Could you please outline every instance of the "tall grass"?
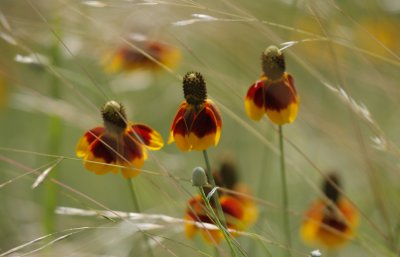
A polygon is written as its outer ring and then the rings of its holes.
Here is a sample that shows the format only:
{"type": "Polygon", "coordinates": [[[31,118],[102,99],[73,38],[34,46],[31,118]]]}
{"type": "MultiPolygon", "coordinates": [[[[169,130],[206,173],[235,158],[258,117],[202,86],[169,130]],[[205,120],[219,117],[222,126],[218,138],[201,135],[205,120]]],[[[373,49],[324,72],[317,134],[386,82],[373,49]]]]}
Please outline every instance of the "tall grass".
{"type": "MultiPolygon", "coordinates": [[[[0,3],[0,78],[0,101],[5,95],[7,102],[0,112],[0,256],[101,256],[143,256],[149,253],[142,236],[147,237],[154,256],[214,256],[214,247],[197,235],[192,241],[185,236],[183,219],[187,200],[197,193],[190,181],[192,169],[204,163],[199,152],[181,153],[174,144],[164,146],[161,151],[151,152],[140,175],[134,179],[135,193],[139,200],[142,214],[125,214],[131,210],[130,192],[121,174],[97,176],[85,170],[80,159],[75,157],[75,145],[85,131],[102,123],[99,108],[109,99],[124,103],[129,120],[143,122],[152,126],[167,140],[171,123],[177,107],[182,102],[181,77],[189,70],[199,71],[206,77],[209,96],[221,110],[223,121],[221,141],[217,147],[208,149],[212,170],[218,168],[220,157],[228,153],[236,158],[241,183],[246,184],[255,195],[243,194],[256,202],[260,213],[258,221],[248,230],[239,232],[233,241],[239,256],[302,256],[309,256],[311,251],[320,248],[323,257],[333,253],[320,246],[305,244],[297,234],[311,201],[324,197],[319,184],[330,170],[338,171],[344,183],[341,193],[355,205],[360,214],[360,223],[355,235],[345,246],[334,251],[335,256],[399,256],[400,205],[398,198],[400,187],[398,115],[400,90],[398,86],[400,65],[399,8],[396,0],[354,2],[318,1],[245,1],[236,0],[210,1],[177,0],[173,1],[64,1],[4,1],[0,3]],[[265,118],[260,122],[250,121],[244,111],[244,97],[248,88],[260,75],[260,57],[263,50],[272,43],[284,49],[288,71],[293,75],[301,102],[299,116],[293,124],[286,125],[284,137],[287,191],[290,200],[288,208],[283,208],[280,179],[279,131],[265,118]],[[148,54],[131,36],[141,34],[151,40],[162,41],[181,49],[182,59],[178,68],[170,68],[153,60],[160,67],[156,70],[140,70],[110,74],[104,71],[104,57],[124,43],[143,54],[148,54]],[[32,185],[40,174],[56,163],[56,177],[47,176],[44,183],[33,189],[32,185]],[[57,205],[76,208],[82,212],[57,212],[57,216],[47,215],[43,210],[53,210],[57,205]],[[292,244],[287,246],[282,218],[285,214],[289,215],[292,244]],[[55,203],[43,200],[43,192],[48,191],[53,198],[55,193],[46,189],[46,184],[60,188],[55,203]],[[43,229],[43,218],[49,229],[43,229]],[[62,123],[62,133],[57,129],[62,123]]],[[[228,244],[224,242],[216,246],[221,256],[231,256],[228,244]]],[[[209,225],[198,224],[199,229],[209,225]]]]}

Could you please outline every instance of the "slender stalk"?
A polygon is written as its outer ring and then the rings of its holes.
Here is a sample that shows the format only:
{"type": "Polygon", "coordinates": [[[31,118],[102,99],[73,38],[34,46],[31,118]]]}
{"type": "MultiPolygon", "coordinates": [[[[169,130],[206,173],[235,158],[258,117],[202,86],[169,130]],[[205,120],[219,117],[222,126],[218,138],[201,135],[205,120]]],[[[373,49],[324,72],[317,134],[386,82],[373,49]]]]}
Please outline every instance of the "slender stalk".
{"type": "Polygon", "coordinates": [[[237,257],[237,254],[234,247],[233,247],[229,233],[223,225],[218,217],[215,213],[208,200],[202,187],[199,187],[199,190],[202,197],[205,203],[207,208],[210,212],[216,225],[219,227],[223,234],[228,244],[231,251],[231,253],[233,257],[237,257]]]}
{"type": "MultiPolygon", "coordinates": [[[[134,211],[138,213],[142,212],[141,211],[138,199],[137,200],[137,195],[135,192],[134,184],[133,183],[132,179],[127,179],[131,197],[133,206],[134,206],[134,211]]],[[[147,241],[147,237],[143,231],[141,231],[142,234],[145,242],[147,246],[149,255],[150,257],[154,257],[154,252],[153,254],[152,248],[148,240],[147,241]]]]}
{"type": "Polygon", "coordinates": [[[289,223],[288,201],[287,184],[286,174],[285,163],[284,147],[283,138],[283,132],[282,127],[283,126],[279,125],[279,142],[280,158],[281,180],[282,195],[283,215],[283,226],[285,235],[285,239],[288,247],[287,256],[291,257],[291,247],[292,247],[290,230],[289,223]]]}
{"type": "MultiPolygon", "coordinates": [[[[51,182],[49,178],[58,179],[58,169],[57,167],[52,170],[44,184],[43,200],[44,211],[43,224],[45,232],[49,234],[55,232],[55,213],[54,211],[57,205],[57,201],[59,193],[59,186],[51,182]]],[[[58,116],[50,116],[49,133],[49,152],[56,155],[60,152],[60,150],[62,143],[63,124],[61,118],[58,116]]],[[[61,52],[59,40],[55,40],[50,50],[50,56],[55,67],[61,65],[61,52]]],[[[50,90],[49,95],[54,99],[58,99],[61,97],[61,93],[59,80],[54,76],[50,76],[50,90]]],[[[56,20],[55,28],[59,31],[60,25],[60,20],[56,20]]]]}
{"type": "MultiPolygon", "coordinates": [[[[217,217],[221,222],[224,228],[225,227],[226,229],[226,223],[222,208],[219,201],[219,197],[218,190],[216,190],[212,198],[213,198],[213,200],[217,210],[217,217]]],[[[212,185],[214,187],[216,187],[216,184],[213,176],[212,173],[210,164],[207,151],[205,150],[203,150],[203,155],[205,160],[206,166],[206,172],[208,180],[208,183],[212,185]]]]}

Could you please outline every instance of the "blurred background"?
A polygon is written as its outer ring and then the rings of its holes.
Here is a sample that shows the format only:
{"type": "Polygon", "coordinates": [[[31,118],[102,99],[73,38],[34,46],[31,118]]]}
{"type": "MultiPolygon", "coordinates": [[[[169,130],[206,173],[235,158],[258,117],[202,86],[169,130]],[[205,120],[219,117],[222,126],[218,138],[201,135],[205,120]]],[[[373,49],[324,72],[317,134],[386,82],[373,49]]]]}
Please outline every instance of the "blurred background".
{"type": "MultiPolygon", "coordinates": [[[[399,150],[400,64],[400,2],[396,0],[332,1],[321,0],[209,1],[174,0],[52,1],[21,1],[1,0],[0,7],[0,249],[4,256],[147,256],[140,233],[128,223],[95,215],[88,217],[54,214],[54,208],[62,206],[93,210],[132,211],[133,206],[126,180],[119,174],[98,176],[84,169],[81,161],[75,157],[75,147],[80,137],[89,129],[102,124],[100,108],[107,100],[117,100],[125,105],[129,120],[148,124],[161,133],[166,142],[172,120],[183,99],[181,77],[188,71],[200,71],[205,77],[209,96],[220,109],[223,120],[222,136],[219,145],[208,150],[212,168],[217,169],[226,158],[236,165],[241,182],[246,184],[257,200],[259,219],[248,231],[261,237],[243,236],[236,238],[249,256],[285,256],[287,252],[282,225],[281,195],[277,128],[265,117],[258,123],[249,119],[244,112],[244,98],[249,87],[261,75],[260,56],[267,46],[273,44],[285,49],[287,71],[293,75],[300,98],[300,111],[295,122],[284,127],[286,165],[288,181],[290,228],[293,241],[292,256],[305,256],[317,247],[327,256],[398,256],[399,246],[400,182],[399,150]],[[321,197],[320,185],[325,175],[333,170],[342,177],[344,193],[359,210],[359,225],[354,237],[343,248],[327,251],[324,247],[305,244],[299,236],[299,230],[310,203],[321,197]],[[155,57],[159,63],[143,60],[127,68],[118,59],[124,47],[140,56],[148,54],[155,57]],[[37,177],[47,169],[50,173],[39,186],[31,188],[37,177]],[[55,234],[16,250],[26,243],[51,233],[55,234]],[[13,248],[15,253],[6,253],[13,248]]],[[[192,168],[205,165],[201,152],[180,152],[174,144],[166,144],[162,150],[150,153],[141,174],[133,180],[143,213],[183,218],[187,200],[197,192],[190,182],[192,168]]],[[[186,238],[181,223],[166,222],[150,232],[161,244],[152,243],[154,256],[214,256],[214,248],[197,235],[194,240],[186,238]]],[[[229,256],[228,247],[222,243],[222,256],[229,256]]]]}

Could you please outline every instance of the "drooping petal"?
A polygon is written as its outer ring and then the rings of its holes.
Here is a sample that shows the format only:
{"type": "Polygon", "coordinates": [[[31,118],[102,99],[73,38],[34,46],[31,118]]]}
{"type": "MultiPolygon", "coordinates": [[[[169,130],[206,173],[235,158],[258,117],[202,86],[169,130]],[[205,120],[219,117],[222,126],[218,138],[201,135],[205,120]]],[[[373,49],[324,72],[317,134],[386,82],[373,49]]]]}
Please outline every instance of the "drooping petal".
{"type": "Polygon", "coordinates": [[[215,107],[210,107],[213,105],[212,102],[206,102],[203,107],[195,117],[193,123],[189,129],[189,142],[193,150],[197,150],[201,151],[213,146],[217,145],[220,137],[221,124],[220,117],[218,122],[215,112],[219,115],[215,107]]]}
{"type": "Polygon", "coordinates": [[[89,153],[84,159],[84,167],[88,170],[97,174],[98,175],[102,175],[111,172],[117,175],[119,168],[114,166],[111,166],[117,164],[115,163],[105,163],[103,159],[101,158],[97,158],[91,153],[89,153]]]}
{"type": "Polygon", "coordinates": [[[121,170],[122,173],[125,178],[130,178],[136,176],[140,172],[139,168],[143,167],[144,162],[147,158],[147,151],[143,144],[138,142],[136,139],[129,134],[128,130],[123,136],[123,148],[121,151],[122,155],[118,159],[118,163],[122,166],[127,167],[121,170]]]}
{"type": "MultiPolygon", "coordinates": [[[[194,236],[197,230],[197,228],[195,224],[188,222],[186,222],[184,226],[185,235],[190,239],[192,239],[194,236]]],[[[190,221],[194,221],[194,220],[191,216],[186,214],[184,218],[186,220],[190,221]]]]}
{"type": "Polygon", "coordinates": [[[165,47],[164,51],[161,51],[160,58],[161,63],[162,63],[168,67],[170,68],[174,68],[177,67],[181,59],[181,52],[179,49],[172,46],[165,45],[165,47]]]}
{"type": "Polygon", "coordinates": [[[87,169],[99,175],[111,172],[117,173],[117,167],[111,166],[118,164],[117,159],[118,142],[111,136],[105,133],[99,137],[93,140],[88,149],[88,154],[84,158],[84,164],[87,169]],[[86,162],[90,160],[92,162],[86,162]],[[92,163],[97,162],[99,163],[92,163]]]}
{"type": "Polygon", "coordinates": [[[240,201],[233,197],[228,195],[225,195],[220,197],[220,201],[221,207],[225,216],[225,219],[228,227],[238,229],[243,229],[244,227],[242,219],[244,214],[243,204],[240,201]]]}
{"type": "Polygon", "coordinates": [[[245,109],[247,114],[251,119],[256,120],[260,120],[265,112],[264,107],[264,95],[263,90],[264,83],[266,79],[264,76],[261,80],[256,81],[248,90],[245,100],[245,109]]]}
{"type": "Polygon", "coordinates": [[[354,230],[358,222],[358,214],[355,208],[352,206],[348,200],[341,198],[337,204],[338,213],[333,209],[328,209],[327,203],[323,201],[317,201],[312,204],[301,227],[301,235],[304,241],[329,248],[334,248],[342,246],[352,238],[354,234],[354,230]]]}
{"type": "Polygon", "coordinates": [[[133,42],[131,46],[130,44],[120,46],[114,53],[107,54],[104,59],[105,70],[108,72],[132,71],[140,69],[160,70],[162,65],[172,68],[176,67],[181,58],[181,53],[179,49],[164,43],[156,41],[144,41],[142,42],[133,42]]]}
{"type": "MultiPolygon", "coordinates": [[[[210,224],[214,224],[212,220],[209,216],[204,201],[200,195],[196,195],[195,197],[191,198],[188,202],[188,207],[186,211],[185,218],[186,220],[193,221],[201,222],[210,224]]],[[[189,238],[193,238],[194,235],[199,229],[204,239],[209,243],[214,244],[219,244],[224,236],[221,231],[217,229],[209,229],[198,227],[194,224],[186,223],[185,226],[185,233],[189,238]]]]}
{"type": "Polygon", "coordinates": [[[162,148],[164,144],[164,142],[162,136],[156,131],[150,127],[144,124],[135,124],[131,126],[132,131],[129,131],[130,135],[134,138],[139,142],[144,144],[148,149],[153,150],[158,150],[162,148]]]}
{"type": "Polygon", "coordinates": [[[273,123],[280,125],[293,122],[297,116],[299,103],[298,97],[294,85],[293,78],[289,74],[285,73],[282,79],[277,80],[273,81],[268,81],[264,84],[264,88],[265,110],[268,116],[273,123]]]}
{"type": "Polygon", "coordinates": [[[237,185],[236,183],[233,189],[234,191],[239,193],[239,194],[235,196],[239,201],[243,203],[243,208],[244,212],[243,215],[242,220],[244,224],[245,228],[249,226],[255,222],[258,216],[258,211],[257,206],[253,199],[246,196],[251,196],[252,194],[248,187],[242,184],[238,183],[237,185]]]}
{"type": "Polygon", "coordinates": [[[184,101],[180,106],[175,116],[170,129],[170,135],[168,140],[168,144],[174,142],[174,134],[179,134],[183,136],[188,135],[188,130],[186,124],[184,124],[183,123],[184,127],[182,126],[182,122],[184,123],[183,118],[188,105],[186,101],[184,101]],[[176,127],[179,122],[179,129],[178,127],[176,133],[175,131],[176,127]]]}
{"type": "Polygon", "coordinates": [[[86,132],[81,138],[78,143],[76,147],[76,155],[81,158],[83,158],[89,154],[89,146],[97,139],[101,137],[101,136],[104,132],[104,127],[96,127],[86,132]]]}

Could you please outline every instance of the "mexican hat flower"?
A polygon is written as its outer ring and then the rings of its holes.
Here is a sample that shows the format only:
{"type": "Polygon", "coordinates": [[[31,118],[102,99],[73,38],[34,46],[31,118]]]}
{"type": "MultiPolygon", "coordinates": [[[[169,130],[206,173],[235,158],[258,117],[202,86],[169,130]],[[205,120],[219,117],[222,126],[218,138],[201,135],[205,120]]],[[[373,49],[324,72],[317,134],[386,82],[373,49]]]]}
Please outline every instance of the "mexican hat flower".
{"type": "Polygon", "coordinates": [[[299,98],[295,88],[293,77],[288,73],[286,71],[284,55],[276,46],[271,46],[266,49],[262,55],[262,64],[263,74],[260,79],[249,87],[245,100],[245,109],[248,116],[254,120],[260,120],[265,112],[273,123],[280,125],[293,122],[296,118],[299,106],[299,98]]]}
{"type": "MultiPolygon", "coordinates": [[[[196,195],[188,201],[188,206],[185,215],[185,220],[192,221],[185,223],[185,233],[189,238],[193,238],[197,231],[200,231],[204,239],[208,242],[212,243],[214,242],[218,244],[224,237],[222,232],[216,227],[212,229],[206,224],[215,224],[213,221],[204,201],[200,195],[196,195]],[[197,222],[208,223],[203,225],[197,225],[192,222],[197,222]]],[[[219,198],[219,200],[225,219],[228,228],[236,230],[243,230],[245,226],[243,222],[244,214],[244,207],[242,203],[234,197],[228,195],[224,195],[219,198]]],[[[216,208],[214,207],[214,212],[216,212],[216,208]]]]}
{"type": "MultiPolygon", "coordinates": [[[[229,189],[229,191],[222,191],[219,198],[219,202],[228,228],[240,231],[247,229],[256,220],[258,212],[257,208],[253,200],[247,196],[252,195],[245,185],[238,183],[236,170],[232,163],[224,162],[218,171],[214,172],[213,176],[216,181],[218,186],[224,188],[229,189]]],[[[212,242],[219,243],[224,238],[223,234],[219,229],[215,227],[211,229],[208,224],[215,224],[210,215],[209,210],[207,210],[206,205],[200,194],[195,196],[188,201],[185,217],[186,220],[191,221],[185,224],[185,233],[189,238],[193,238],[195,234],[199,231],[207,242],[214,243],[212,242]],[[207,224],[197,225],[192,222],[196,222],[209,223],[207,224]]],[[[202,188],[208,193],[210,189],[206,187],[202,188]]],[[[213,204],[214,213],[218,212],[213,204]]],[[[236,232],[231,234],[235,236],[236,232]]]]}
{"type": "Polygon", "coordinates": [[[120,168],[117,166],[123,166],[121,172],[125,178],[130,178],[135,176],[139,173],[139,169],[147,158],[147,150],[159,150],[163,145],[163,140],[160,134],[147,125],[131,123],[127,121],[126,114],[123,106],[115,101],[108,101],[102,109],[102,114],[104,122],[104,126],[99,126],[87,131],[79,141],[76,148],[76,153],[78,157],[83,158],[85,168],[99,175],[105,174],[111,172],[116,174],[120,168]]]}
{"type": "Polygon", "coordinates": [[[126,72],[138,70],[149,70],[156,71],[162,69],[161,64],[169,68],[173,68],[177,66],[181,58],[181,54],[179,49],[173,46],[160,41],[152,41],[145,39],[137,41],[132,41],[132,45],[127,43],[121,45],[113,52],[107,54],[104,60],[105,70],[110,73],[125,71],[126,72]],[[137,48],[133,47],[137,45],[137,48]]]}
{"type": "Polygon", "coordinates": [[[205,150],[211,146],[217,145],[220,139],[222,122],[220,114],[214,103],[209,99],[207,99],[206,85],[202,75],[196,72],[188,72],[183,79],[183,88],[185,100],[180,106],[171,126],[169,139],[168,143],[175,142],[178,147],[181,151],[199,150],[200,151],[205,150]]]}
{"type": "Polygon", "coordinates": [[[338,189],[340,186],[338,175],[332,173],[325,182],[324,180],[323,189],[326,199],[317,200],[312,203],[305,216],[300,232],[302,237],[305,242],[327,248],[336,248],[342,246],[353,238],[358,222],[358,213],[354,206],[345,198],[340,193],[338,189]]]}

